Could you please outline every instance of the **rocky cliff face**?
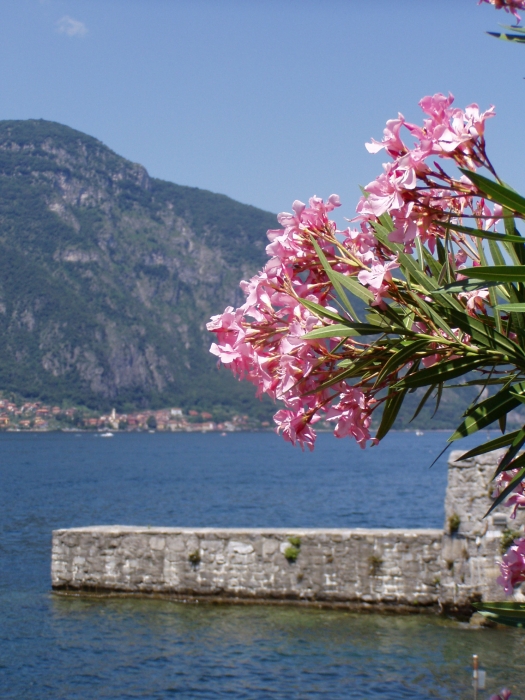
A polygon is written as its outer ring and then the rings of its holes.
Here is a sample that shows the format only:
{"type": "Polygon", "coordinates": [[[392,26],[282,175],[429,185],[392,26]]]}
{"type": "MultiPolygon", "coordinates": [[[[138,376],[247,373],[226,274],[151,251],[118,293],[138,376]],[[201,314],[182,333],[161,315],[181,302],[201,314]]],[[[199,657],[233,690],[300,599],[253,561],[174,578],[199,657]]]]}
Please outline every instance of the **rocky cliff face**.
{"type": "Polygon", "coordinates": [[[150,178],[144,168],[120,157],[93,138],[54,122],[31,121],[0,121],[0,388],[53,402],[70,401],[100,408],[125,408],[171,404],[208,409],[226,404],[245,411],[254,407],[253,388],[237,383],[226,371],[218,372],[208,350],[210,339],[204,327],[209,316],[241,301],[238,280],[254,273],[264,263],[265,231],[275,225],[275,216],[223,196],[150,178]]]}

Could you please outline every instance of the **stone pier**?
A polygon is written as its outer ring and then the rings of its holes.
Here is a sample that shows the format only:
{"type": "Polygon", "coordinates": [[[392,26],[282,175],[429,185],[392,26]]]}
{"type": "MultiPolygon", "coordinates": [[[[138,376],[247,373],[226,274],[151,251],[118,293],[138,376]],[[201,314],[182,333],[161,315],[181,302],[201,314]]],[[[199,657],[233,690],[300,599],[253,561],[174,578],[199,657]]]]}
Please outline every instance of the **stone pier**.
{"type": "Polygon", "coordinates": [[[450,457],[444,529],[264,529],[109,526],[97,526],[53,531],[52,568],[52,586],[57,593],[76,594],[166,596],[174,599],[243,602],[291,602],[354,608],[407,611],[442,610],[459,613],[468,612],[473,601],[503,599],[502,590],[496,583],[503,536],[511,521],[514,530],[522,529],[521,521],[512,521],[502,512],[483,518],[491,503],[489,485],[495,466],[494,455],[461,461],[461,452],[453,452],[450,457]]]}

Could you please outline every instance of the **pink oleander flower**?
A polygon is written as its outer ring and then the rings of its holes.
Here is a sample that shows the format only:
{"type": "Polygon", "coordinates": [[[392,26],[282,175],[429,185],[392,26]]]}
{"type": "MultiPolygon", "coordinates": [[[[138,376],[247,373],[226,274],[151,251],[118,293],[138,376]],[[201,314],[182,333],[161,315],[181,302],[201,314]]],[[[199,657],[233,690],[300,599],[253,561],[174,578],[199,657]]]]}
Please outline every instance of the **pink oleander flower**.
{"type": "Polygon", "coordinates": [[[313,452],[316,435],[312,429],[310,424],[320,419],[318,415],[310,419],[305,413],[303,408],[296,413],[290,410],[280,410],[274,416],[274,420],[277,425],[277,432],[282,431],[284,439],[292,443],[292,445],[299,444],[304,451],[305,444],[313,452]]]}
{"type": "Polygon", "coordinates": [[[502,689],[499,693],[498,695],[492,695],[489,700],[508,700],[511,696],[511,692],[507,689],[502,689]]]}
{"type": "Polygon", "coordinates": [[[373,290],[378,290],[382,288],[384,283],[392,281],[392,276],[391,271],[400,267],[396,256],[395,258],[383,264],[384,263],[379,262],[372,264],[370,270],[362,270],[357,276],[360,283],[365,286],[369,286],[373,290]]]}
{"type": "Polygon", "coordinates": [[[386,126],[383,133],[384,137],[381,143],[372,138],[370,143],[366,143],[365,146],[370,153],[375,153],[384,148],[391,157],[396,158],[405,153],[407,149],[400,137],[400,131],[405,122],[403,115],[400,112],[397,119],[387,121],[386,126]]]}
{"type": "Polygon", "coordinates": [[[386,213],[391,215],[395,229],[389,236],[390,241],[404,244],[406,253],[412,252],[416,235],[434,253],[435,237],[445,237],[445,225],[452,214],[459,222],[462,216],[482,214],[487,218],[487,228],[496,223],[499,213],[495,208],[494,215],[485,202],[479,212],[479,193],[472,181],[463,175],[457,181],[448,176],[437,162],[428,160],[436,157],[453,160],[456,164],[473,170],[488,163],[485,153],[484,138],[485,121],[494,115],[494,107],[481,113],[477,104],[470,105],[463,110],[452,107],[454,96],[437,94],[422,99],[419,104],[426,116],[422,126],[407,123],[402,115],[388,122],[382,142],[373,141],[366,146],[373,154],[384,148],[393,160],[383,166],[383,173],[365,187],[366,192],[357,205],[357,217],[353,220],[367,226],[386,213]],[[401,129],[406,129],[416,144],[410,149],[402,142],[401,129]]]}
{"type": "MultiPolygon", "coordinates": [[[[525,482],[521,480],[514,489],[512,494],[504,503],[504,507],[512,507],[513,509],[510,515],[511,519],[515,519],[518,510],[525,508],[525,482]]],[[[516,476],[519,472],[518,468],[517,468],[502,472],[495,478],[495,488],[493,493],[493,497],[496,498],[508,485],[516,476]]]]}
{"type": "Polygon", "coordinates": [[[516,19],[519,25],[521,18],[517,11],[518,9],[525,10],[525,0],[479,0],[478,5],[485,3],[493,5],[497,9],[503,9],[507,12],[512,14],[516,19]]]}
{"type": "Polygon", "coordinates": [[[459,297],[465,299],[467,303],[466,305],[470,315],[475,316],[477,311],[485,311],[485,305],[489,296],[489,290],[475,290],[468,292],[462,292],[458,294],[459,297]]]}
{"type": "Polygon", "coordinates": [[[514,542],[503,557],[500,566],[501,575],[497,578],[497,583],[503,586],[506,595],[511,595],[517,585],[525,581],[525,539],[521,538],[514,542]]]}
{"type": "Polygon", "coordinates": [[[336,422],[334,433],[337,437],[352,436],[363,450],[366,446],[366,442],[371,439],[369,429],[371,422],[371,403],[361,389],[351,387],[347,387],[343,393],[339,396],[340,401],[329,409],[326,420],[336,422]]]}

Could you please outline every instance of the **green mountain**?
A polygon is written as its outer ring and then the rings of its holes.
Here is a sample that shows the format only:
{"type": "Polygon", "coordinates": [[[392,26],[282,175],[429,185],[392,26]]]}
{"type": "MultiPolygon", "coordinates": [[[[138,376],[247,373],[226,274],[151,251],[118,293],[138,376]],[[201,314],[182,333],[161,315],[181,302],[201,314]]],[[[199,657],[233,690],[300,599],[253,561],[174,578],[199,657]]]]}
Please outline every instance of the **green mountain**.
{"type": "MultiPolygon", "coordinates": [[[[213,339],[204,326],[211,315],[221,312],[228,305],[238,306],[244,300],[238,281],[253,274],[265,264],[266,230],[276,226],[274,215],[198,188],[184,187],[150,177],[143,167],[121,158],[97,140],[63,125],[43,120],[0,121],[0,390],[47,403],[81,405],[104,411],[114,407],[120,411],[174,405],[213,412],[216,419],[235,412],[269,420],[275,409],[270,400],[258,401],[253,385],[235,380],[227,369],[218,370],[208,348],[213,339]]],[[[430,423],[434,403],[428,404],[411,427],[454,427],[475,389],[444,392],[440,410],[430,423]]],[[[410,395],[396,427],[406,427],[424,389],[410,395]]]]}
{"type": "Polygon", "coordinates": [[[224,408],[266,417],[272,413],[272,404],[255,400],[252,386],[236,381],[227,370],[219,371],[208,350],[212,339],[204,327],[208,318],[228,306],[243,303],[238,281],[254,273],[265,261],[266,229],[276,226],[274,215],[198,188],[184,187],[150,177],[143,167],[121,158],[96,139],[62,125],[44,120],[0,121],[0,389],[51,403],[71,403],[104,410],[114,406],[119,410],[170,405],[220,412],[224,408]]]}

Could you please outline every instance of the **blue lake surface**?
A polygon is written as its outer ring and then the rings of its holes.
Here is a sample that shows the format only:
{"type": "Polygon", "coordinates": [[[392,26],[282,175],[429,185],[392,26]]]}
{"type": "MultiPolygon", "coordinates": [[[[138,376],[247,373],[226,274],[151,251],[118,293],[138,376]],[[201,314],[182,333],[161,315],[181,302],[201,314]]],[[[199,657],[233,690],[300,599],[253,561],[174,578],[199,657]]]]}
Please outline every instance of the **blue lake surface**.
{"type": "MultiPolygon", "coordinates": [[[[56,528],[101,524],[184,526],[375,527],[442,527],[447,458],[428,468],[446,443],[447,433],[392,433],[380,446],[362,451],[353,443],[321,433],[314,453],[302,453],[271,433],[204,434],[122,434],[106,440],[95,434],[34,434],[0,433],[0,697],[24,700],[162,699],[239,698],[416,699],[471,697],[469,665],[472,653],[477,653],[489,674],[487,697],[507,683],[518,699],[524,682],[525,633],[515,630],[472,630],[459,623],[429,616],[383,616],[277,606],[220,606],[171,603],[166,601],[65,599],[50,594],[50,532],[56,528]]],[[[461,442],[462,449],[476,444],[471,440],[461,442]]]]}

